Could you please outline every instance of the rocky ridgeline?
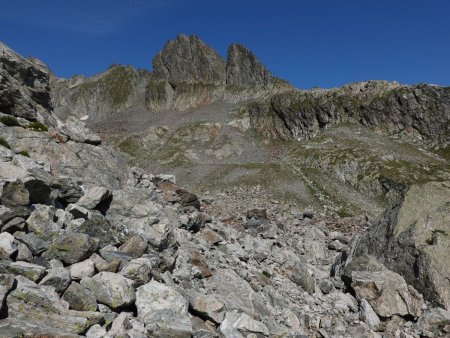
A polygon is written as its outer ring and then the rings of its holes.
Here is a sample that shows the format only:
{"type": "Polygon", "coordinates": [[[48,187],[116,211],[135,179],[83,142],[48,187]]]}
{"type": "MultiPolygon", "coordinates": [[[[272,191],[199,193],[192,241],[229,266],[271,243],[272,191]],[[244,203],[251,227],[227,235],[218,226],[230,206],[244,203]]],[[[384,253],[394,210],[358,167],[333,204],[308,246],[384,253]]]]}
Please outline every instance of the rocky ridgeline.
{"type": "Polygon", "coordinates": [[[67,80],[53,77],[51,82],[52,90],[52,98],[57,114],[64,118],[70,114],[78,117],[89,116],[90,121],[99,121],[119,112],[124,112],[131,108],[154,112],[169,110],[185,110],[218,101],[235,102],[254,97],[259,97],[287,89],[291,87],[287,82],[272,76],[251,51],[242,45],[231,44],[226,61],[212,48],[207,45],[196,36],[179,35],[176,39],[167,42],[163,50],[153,58],[153,72],[137,70],[130,66],[113,65],[105,72],[91,78],[79,76],[67,80]]]}
{"type": "Polygon", "coordinates": [[[302,92],[289,92],[276,94],[268,99],[249,103],[242,110],[250,116],[252,126],[264,135],[275,138],[288,139],[310,139],[321,131],[335,125],[342,123],[355,123],[376,129],[385,134],[392,135],[411,141],[418,142],[424,141],[432,146],[445,147],[450,143],[450,87],[443,87],[423,84],[411,86],[401,85],[395,82],[377,81],[371,81],[347,85],[340,88],[328,90],[319,89],[302,92]]]}
{"type": "MultiPolygon", "coordinates": [[[[331,219],[300,206],[296,212],[267,197],[255,205],[240,198],[240,190],[201,198],[177,186],[173,176],[148,174],[137,168],[128,168],[120,154],[103,147],[99,137],[73,117],[64,124],[52,115],[47,95],[45,101],[35,101],[32,88],[48,85],[49,75],[41,64],[20,57],[2,45],[6,62],[2,62],[2,113],[0,117],[0,336],[13,337],[227,337],[438,337],[450,334],[449,289],[449,183],[429,183],[406,190],[400,200],[372,225],[360,219],[331,219]],[[368,228],[364,233],[351,239],[350,235],[360,228],[368,228]],[[10,96],[12,86],[17,85],[16,95],[10,96]],[[26,82],[19,74],[27,68],[26,82]],[[231,220],[226,215],[240,214],[231,220]],[[23,115],[22,107],[31,109],[23,115]]],[[[257,191],[249,191],[242,196],[257,195],[257,191]]]]}

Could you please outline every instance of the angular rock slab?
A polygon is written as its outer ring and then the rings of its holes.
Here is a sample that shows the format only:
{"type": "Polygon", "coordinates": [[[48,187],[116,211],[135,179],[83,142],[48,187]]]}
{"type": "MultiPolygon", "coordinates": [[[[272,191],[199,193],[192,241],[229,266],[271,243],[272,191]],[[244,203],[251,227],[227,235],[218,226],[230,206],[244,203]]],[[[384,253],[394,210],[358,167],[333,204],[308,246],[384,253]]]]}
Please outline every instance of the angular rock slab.
{"type": "Polygon", "coordinates": [[[145,323],[150,334],[163,337],[177,337],[184,338],[191,337],[192,331],[192,324],[188,314],[188,301],[179,293],[171,287],[153,280],[151,282],[139,287],[136,293],[136,305],[138,313],[138,317],[145,323]]]}
{"type": "Polygon", "coordinates": [[[97,248],[97,243],[94,239],[89,236],[85,234],[79,233],[71,233],[58,237],[55,241],[51,243],[47,251],[42,255],[46,258],[51,259],[57,259],[62,261],[68,264],[73,264],[78,262],[90,256],[97,248]]]}
{"type": "Polygon", "coordinates": [[[71,334],[81,334],[86,331],[89,327],[103,321],[103,315],[100,313],[68,310],[68,304],[60,299],[51,287],[40,286],[22,277],[17,277],[17,288],[10,292],[7,298],[8,314],[10,318],[43,323],[46,326],[71,334]]]}
{"type": "Polygon", "coordinates": [[[395,315],[403,316],[408,315],[419,317],[422,312],[423,300],[421,295],[411,286],[407,285],[403,277],[396,273],[387,269],[371,257],[365,256],[361,256],[348,265],[345,270],[343,276],[344,282],[352,288],[356,295],[356,297],[360,302],[364,299],[369,303],[377,315],[383,317],[391,317],[395,315]]]}
{"type": "Polygon", "coordinates": [[[101,272],[90,278],[83,278],[80,283],[83,286],[87,288],[94,293],[98,302],[109,306],[114,309],[132,304],[136,300],[135,289],[134,291],[133,281],[119,274],[108,272],[101,272]]]}

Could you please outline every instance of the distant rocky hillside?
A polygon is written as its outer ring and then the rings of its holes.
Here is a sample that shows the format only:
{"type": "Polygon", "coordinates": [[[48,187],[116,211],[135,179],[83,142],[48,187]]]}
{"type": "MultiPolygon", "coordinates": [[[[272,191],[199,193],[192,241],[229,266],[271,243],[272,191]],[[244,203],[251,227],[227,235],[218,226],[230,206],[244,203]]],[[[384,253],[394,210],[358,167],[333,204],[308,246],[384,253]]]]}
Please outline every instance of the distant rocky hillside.
{"type": "Polygon", "coordinates": [[[175,40],[169,41],[153,60],[153,72],[137,70],[130,66],[126,67],[117,65],[112,66],[105,72],[91,78],[77,76],[71,79],[52,79],[52,98],[56,114],[65,119],[69,112],[78,117],[89,116],[90,121],[99,121],[117,113],[133,109],[137,109],[154,113],[172,109],[183,110],[209,104],[216,101],[239,101],[291,88],[287,82],[276,78],[264,67],[252,52],[242,45],[234,44],[230,46],[226,62],[214,49],[207,45],[196,36],[179,35],[175,40]]]}
{"type": "Polygon", "coordinates": [[[447,146],[450,142],[450,87],[442,87],[424,84],[412,86],[403,85],[381,81],[371,81],[367,82],[350,84],[337,89],[325,90],[318,89],[304,92],[291,92],[276,94],[268,99],[250,103],[243,109],[248,112],[253,126],[262,133],[271,137],[286,139],[309,139],[316,135],[322,130],[341,123],[354,123],[373,128],[388,135],[393,135],[415,142],[425,141],[425,143],[437,146],[447,146]]]}
{"type": "MultiPolygon", "coordinates": [[[[252,129],[247,104],[220,102],[184,111],[169,111],[159,114],[130,110],[125,114],[120,110],[101,124],[94,124],[107,138],[106,142],[75,117],[83,111],[68,108],[65,123],[53,114],[50,98],[50,71],[40,60],[24,58],[1,43],[0,48],[0,202],[0,337],[113,338],[175,337],[179,338],[348,337],[445,337],[450,333],[449,260],[450,239],[448,162],[425,143],[420,146],[374,132],[357,121],[319,126],[323,131],[317,136],[306,134],[294,113],[287,140],[269,139],[252,129]],[[129,153],[129,161],[145,160],[181,170],[195,185],[213,188],[199,196],[179,186],[173,175],[151,173],[128,165],[123,153],[106,146],[105,142],[129,153]],[[394,203],[377,218],[367,217],[368,211],[381,208],[380,195],[394,203]],[[347,203],[360,207],[349,211],[341,208],[347,203]],[[277,185],[287,194],[278,199],[277,185]],[[290,140],[303,135],[311,140],[290,140]]],[[[101,118],[100,110],[112,104],[126,105],[126,98],[142,95],[156,75],[136,72],[131,68],[112,67],[109,72],[88,80],[81,78],[70,80],[76,89],[85,80],[101,118]],[[100,96],[117,93],[120,101],[96,101],[100,96]],[[131,74],[130,81],[115,81],[111,76],[122,79],[131,74]]],[[[258,92],[274,80],[245,49],[233,46],[230,53],[248,61],[234,64],[229,74],[218,76],[207,67],[199,73],[180,63],[193,82],[200,75],[213,81],[231,81],[245,86],[259,83],[258,92]]],[[[441,131],[419,99],[420,109],[406,108],[414,126],[421,118],[426,126],[420,135],[427,140],[440,140],[441,131]]],[[[446,95],[439,88],[424,95],[435,98],[429,109],[445,107],[446,95]]],[[[163,54],[161,80],[176,76],[163,54]]],[[[198,40],[181,36],[178,43],[192,41],[194,48],[204,48],[198,40]]]]}

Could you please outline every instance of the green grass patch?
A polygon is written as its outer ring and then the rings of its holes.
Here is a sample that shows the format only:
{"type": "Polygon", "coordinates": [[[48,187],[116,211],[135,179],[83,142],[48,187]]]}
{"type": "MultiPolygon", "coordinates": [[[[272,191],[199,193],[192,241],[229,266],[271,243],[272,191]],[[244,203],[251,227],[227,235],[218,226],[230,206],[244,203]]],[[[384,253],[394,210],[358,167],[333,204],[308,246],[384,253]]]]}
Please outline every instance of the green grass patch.
{"type": "Polygon", "coordinates": [[[28,151],[24,150],[22,151],[20,151],[19,154],[23,156],[30,157],[28,151]]]}
{"type": "Polygon", "coordinates": [[[0,122],[7,126],[20,126],[20,125],[15,117],[8,115],[2,115],[4,116],[0,116],[0,122]]]}
{"type": "Polygon", "coordinates": [[[8,149],[11,149],[11,147],[7,141],[2,138],[0,138],[0,145],[8,149]]]}
{"type": "Polygon", "coordinates": [[[27,127],[27,128],[35,131],[44,132],[48,131],[48,127],[42,123],[38,121],[33,121],[35,122],[31,122],[27,127]]]}

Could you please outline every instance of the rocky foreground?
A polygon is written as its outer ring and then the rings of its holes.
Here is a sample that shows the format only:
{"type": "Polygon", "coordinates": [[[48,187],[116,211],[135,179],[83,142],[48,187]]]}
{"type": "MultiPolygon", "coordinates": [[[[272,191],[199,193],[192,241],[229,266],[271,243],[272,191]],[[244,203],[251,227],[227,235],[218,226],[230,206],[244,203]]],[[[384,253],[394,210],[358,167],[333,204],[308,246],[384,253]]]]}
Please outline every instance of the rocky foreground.
{"type": "Polygon", "coordinates": [[[147,173],[138,168],[129,168],[121,154],[102,146],[100,138],[77,119],[70,119],[64,124],[52,114],[49,94],[49,74],[39,62],[22,58],[2,44],[0,91],[0,289],[0,336],[5,337],[295,337],[442,337],[450,335],[450,199],[450,182],[432,182],[405,188],[396,202],[377,220],[371,223],[362,218],[330,218],[302,205],[287,205],[262,194],[257,188],[249,191],[234,190],[199,197],[176,185],[174,176],[147,173]]]}

